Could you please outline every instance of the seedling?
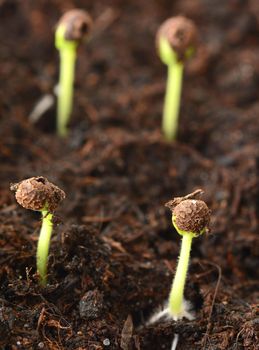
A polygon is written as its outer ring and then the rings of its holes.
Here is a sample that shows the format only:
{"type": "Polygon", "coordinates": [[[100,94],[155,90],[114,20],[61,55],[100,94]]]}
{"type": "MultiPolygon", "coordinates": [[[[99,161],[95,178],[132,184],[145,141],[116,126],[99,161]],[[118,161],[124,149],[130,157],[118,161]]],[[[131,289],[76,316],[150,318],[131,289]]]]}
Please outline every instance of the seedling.
{"type": "Polygon", "coordinates": [[[201,235],[207,231],[210,219],[210,211],[204,201],[193,199],[197,194],[203,193],[200,189],[182,198],[176,198],[165,205],[172,210],[172,221],[175,228],[182,237],[182,244],[180,254],[176,271],[169,297],[168,312],[174,320],[178,320],[183,317],[190,316],[183,297],[186,278],[187,274],[190,255],[192,239],[201,235]]]}
{"type": "Polygon", "coordinates": [[[42,223],[37,248],[37,254],[36,258],[37,266],[37,270],[40,280],[40,284],[44,287],[47,283],[47,266],[50,240],[53,228],[53,212],[65,197],[65,192],[50,182],[45,177],[39,176],[41,177],[33,177],[11,185],[11,190],[15,192],[15,196],[18,203],[23,207],[34,211],[38,211],[42,213],[42,223]]]}
{"type": "Polygon", "coordinates": [[[193,53],[196,45],[197,37],[197,32],[195,24],[190,20],[182,16],[178,16],[167,19],[160,27],[158,31],[156,40],[159,54],[161,61],[168,66],[168,74],[162,121],[162,131],[166,139],[169,141],[175,140],[178,128],[178,120],[180,105],[184,64],[185,60],[189,58],[193,53]]]}
{"type": "Polygon", "coordinates": [[[69,11],[63,15],[58,23],[55,35],[55,45],[60,53],[60,70],[59,87],[57,107],[57,134],[64,137],[67,135],[67,127],[73,107],[73,94],[74,76],[76,56],[78,46],[84,38],[88,36],[92,23],[91,19],[87,12],[79,9],[76,9],[69,11]]]}
{"type": "Polygon", "coordinates": [[[193,315],[189,310],[189,306],[188,302],[184,300],[184,288],[186,280],[192,242],[193,238],[200,236],[207,231],[210,219],[210,211],[204,201],[195,199],[196,196],[202,193],[202,190],[196,190],[196,191],[184,197],[177,197],[164,205],[172,210],[172,222],[177,231],[182,237],[182,244],[180,254],[176,271],[169,296],[169,300],[165,307],[151,317],[147,324],[151,324],[163,318],[172,319],[176,321],[185,317],[190,320],[194,319],[193,315]]]}

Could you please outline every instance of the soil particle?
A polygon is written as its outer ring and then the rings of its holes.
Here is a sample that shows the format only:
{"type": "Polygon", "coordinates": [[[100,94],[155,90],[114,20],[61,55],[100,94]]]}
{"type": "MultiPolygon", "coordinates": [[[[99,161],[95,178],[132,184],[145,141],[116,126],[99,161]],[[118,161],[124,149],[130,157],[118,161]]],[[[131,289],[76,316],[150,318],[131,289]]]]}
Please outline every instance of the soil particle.
{"type": "Polygon", "coordinates": [[[10,335],[11,330],[12,330],[15,317],[12,308],[7,307],[5,306],[1,306],[0,309],[0,345],[2,340],[3,341],[7,340],[10,335]]]}
{"type": "Polygon", "coordinates": [[[80,316],[84,319],[96,319],[101,316],[103,307],[103,295],[97,290],[92,290],[94,291],[89,291],[83,295],[83,296],[80,301],[79,306],[79,310],[80,316]]]}

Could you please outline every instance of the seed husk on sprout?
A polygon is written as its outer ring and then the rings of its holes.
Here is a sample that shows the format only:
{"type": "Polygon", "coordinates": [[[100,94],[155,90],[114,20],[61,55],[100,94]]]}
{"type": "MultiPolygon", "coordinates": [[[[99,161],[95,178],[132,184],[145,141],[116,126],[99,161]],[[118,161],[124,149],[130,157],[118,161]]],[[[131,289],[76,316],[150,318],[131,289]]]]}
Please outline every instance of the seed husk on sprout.
{"type": "Polygon", "coordinates": [[[186,308],[186,304],[184,301],[184,288],[186,280],[189,262],[192,240],[197,237],[205,233],[208,229],[210,218],[210,211],[205,202],[194,197],[202,193],[200,189],[182,198],[177,198],[165,204],[172,212],[172,222],[176,230],[182,237],[182,244],[175,275],[169,297],[168,310],[173,319],[177,320],[189,314],[186,308]]]}
{"type": "Polygon", "coordinates": [[[79,9],[74,9],[65,13],[58,22],[55,34],[55,45],[60,54],[60,69],[59,86],[57,108],[57,132],[59,136],[63,137],[67,136],[68,131],[67,127],[73,107],[73,91],[75,66],[77,49],[81,42],[88,37],[92,26],[92,19],[86,11],[79,9]]]}
{"type": "Polygon", "coordinates": [[[183,197],[177,197],[165,204],[172,212],[172,223],[176,230],[182,237],[182,244],[175,275],[173,280],[168,302],[164,308],[152,316],[148,322],[149,325],[163,318],[170,319],[177,321],[185,317],[190,320],[194,319],[193,315],[190,311],[190,306],[188,302],[184,300],[184,289],[186,281],[192,242],[193,238],[200,236],[209,230],[210,216],[210,211],[205,202],[195,197],[203,193],[203,191],[199,189],[183,197]]]}
{"type": "Polygon", "coordinates": [[[42,213],[42,224],[38,241],[36,258],[37,270],[41,285],[44,286],[47,284],[47,267],[49,248],[51,236],[53,229],[53,213],[59,205],[61,201],[65,199],[65,192],[55,185],[50,182],[44,177],[40,176],[26,179],[16,184],[11,184],[10,189],[15,192],[15,197],[18,203],[23,207],[34,211],[38,211],[42,213]]]}
{"type": "Polygon", "coordinates": [[[167,19],[160,27],[156,36],[156,44],[161,61],[168,66],[168,74],[162,121],[162,131],[166,140],[171,141],[176,139],[177,134],[181,95],[184,63],[193,53],[197,43],[197,30],[193,21],[182,16],[178,16],[167,19]]]}

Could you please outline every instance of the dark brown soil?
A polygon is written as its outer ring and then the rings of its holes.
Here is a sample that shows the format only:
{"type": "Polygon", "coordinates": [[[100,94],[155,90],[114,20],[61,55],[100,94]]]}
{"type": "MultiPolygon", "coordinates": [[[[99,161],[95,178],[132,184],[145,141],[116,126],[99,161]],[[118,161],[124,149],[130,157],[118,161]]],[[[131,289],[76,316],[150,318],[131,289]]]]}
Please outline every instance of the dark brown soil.
{"type": "Polygon", "coordinates": [[[170,349],[174,334],[179,333],[179,350],[213,349],[248,350],[258,349],[259,313],[258,273],[259,243],[258,235],[259,187],[259,64],[259,8],[256,1],[227,0],[144,0],[140,1],[120,0],[41,0],[35,1],[1,0],[0,5],[1,71],[0,90],[0,162],[0,347],[5,350],[34,349],[96,349],[151,350],[170,349]],[[212,233],[195,240],[185,295],[192,303],[196,314],[195,321],[163,322],[147,327],[144,322],[167,299],[179,251],[180,238],[172,227],[170,211],[163,205],[173,197],[184,195],[198,188],[204,189],[206,202],[212,211],[212,233]],[[75,103],[69,138],[60,141],[55,133],[55,108],[46,112],[36,124],[28,118],[34,106],[43,95],[52,93],[58,78],[58,54],[53,46],[53,33],[55,24],[65,9],[79,7],[89,10],[95,22],[91,41],[80,48],[76,74],[75,103]],[[186,65],[178,142],[170,144],[164,142],[160,132],[161,114],[166,75],[166,70],[155,53],[154,38],[159,24],[168,17],[182,13],[195,21],[200,31],[200,45],[196,57],[186,65]],[[45,176],[66,191],[67,197],[56,214],[56,225],[51,246],[49,266],[49,285],[43,289],[39,287],[35,270],[35,252],[41,216],[18,206],[9,188],[10,183],[38,175],[45,176]]]}

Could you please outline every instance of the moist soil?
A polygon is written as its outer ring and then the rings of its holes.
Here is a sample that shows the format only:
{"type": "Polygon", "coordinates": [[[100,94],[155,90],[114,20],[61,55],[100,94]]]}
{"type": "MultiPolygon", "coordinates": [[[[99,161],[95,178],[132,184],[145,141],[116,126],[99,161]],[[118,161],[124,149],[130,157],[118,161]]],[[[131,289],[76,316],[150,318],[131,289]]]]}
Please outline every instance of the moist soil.
{"type": "Polygon", "coordinates": [[[162,1],[154,0],[34,1],[2,0],[0,4],[1,35],[0,126],[0,345],[4,350],[33,349],[98,349],[149,350],[170,349],[175,334],[179,335],[178,350],[214,349],[258,349],[259,314],[258,309],[258,268],[259,246],[258,232],[259,190],[259,70],[258,66],[259,8],[257,1],[230,0],[162,1]],[[163,321],[147,326],[147,320],[167,299],[179,252],[180,238],[172,227],[170,211],[163,205],[176,196],[186,195],[199,187],[205,191],[204,199],[212,211],[211,232],[194,240],[185,296],[191,303],[196,316],[195,321],[163,321]],[[30,113],[40,99],[47,95],[53,98],[53,91],[58,79],[58,54],[53,45],[54,26],[64,11],[74,7],[88,9],[95,22],[91,39],[80,47],[77,60],[74,105],[69,136],[63,140],[55,135],[55,104],[35,121],[30,113]],[[182,13],[194,20],[200,32],[200,42],[195,57],[186,64],[178,138],[173,144],[164,141],[160,131],[161,115],[167,70],[157,56],[154,41],[156,30],[165,18],[182,13]],[[55,227],[50,249],[48,286],[39,288],[35,267],[35,252],[41,221],[40,214],[22,208],[16,203],[9,184],[40,174],[65,190],[67,196],[55,213],[55,227]]]}

